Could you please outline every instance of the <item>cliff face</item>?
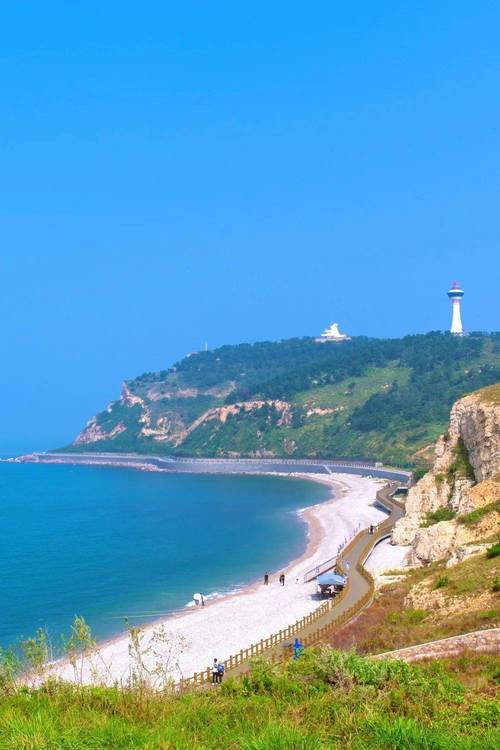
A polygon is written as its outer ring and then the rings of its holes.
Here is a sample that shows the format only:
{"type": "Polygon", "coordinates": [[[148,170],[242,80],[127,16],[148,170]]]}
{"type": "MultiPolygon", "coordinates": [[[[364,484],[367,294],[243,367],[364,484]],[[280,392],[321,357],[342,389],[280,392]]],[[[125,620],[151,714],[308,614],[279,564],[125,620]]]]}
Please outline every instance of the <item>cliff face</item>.
{"type": "Polygon", "coordinates": [[[397,523],[392,538],[394,544],[411,545],[409,559],[412,564],[424,564],[443,558],[460,559],[472,550],[471,544],[495,534],[500,529],[498,511],[494,509],[464,523],[466,515],[480,508],[496,503],[500,500],[500,384],[488,387],[457,401],[451,410],[449,430],[437,441],[433,468],[408,492],[405,516],[397,523]]]}

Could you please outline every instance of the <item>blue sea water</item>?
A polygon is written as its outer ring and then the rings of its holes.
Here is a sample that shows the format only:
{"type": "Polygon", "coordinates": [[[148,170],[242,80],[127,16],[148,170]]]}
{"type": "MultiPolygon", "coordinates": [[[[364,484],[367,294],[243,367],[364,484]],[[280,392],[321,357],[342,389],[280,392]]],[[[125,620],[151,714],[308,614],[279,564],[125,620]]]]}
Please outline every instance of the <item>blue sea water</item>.
{"type": "Polygon", "coordinates": [[[75,614],[84,616],[99,639],[123,631],[125,616],[134,624],[143,623],[187,605],[196,590],[208,594],[233,590],[260,577],[265,570],[275,571],[302,553],[306,544],[306,529],[294,510],[328,498],[328,488],[305,480],[256,476],[184,475],[141,472],[129,469],[0,463],[0,645],[7,646],[45,626],[56,644],[61,632],[67,632],[75,614]]]}

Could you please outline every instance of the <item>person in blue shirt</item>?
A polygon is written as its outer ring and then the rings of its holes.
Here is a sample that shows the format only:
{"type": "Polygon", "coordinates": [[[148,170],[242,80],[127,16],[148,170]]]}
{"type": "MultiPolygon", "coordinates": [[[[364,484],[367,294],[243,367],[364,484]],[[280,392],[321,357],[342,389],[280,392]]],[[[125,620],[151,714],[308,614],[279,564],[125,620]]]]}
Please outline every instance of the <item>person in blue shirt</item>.
{"type": "Polygon", "coordinates": [[[304,649],[303,645],[302,645],[297,637],[296,636],[293,647],[294,655],[293,653],[293,658],[296,659],[303,653],[304,649]]]}
{"type": "Polygon", "coordinates": [[[225,670],[225,666],[223,662],[219,662],[218,667],[218,683],[221,683],[224,675],[225,670]]]}

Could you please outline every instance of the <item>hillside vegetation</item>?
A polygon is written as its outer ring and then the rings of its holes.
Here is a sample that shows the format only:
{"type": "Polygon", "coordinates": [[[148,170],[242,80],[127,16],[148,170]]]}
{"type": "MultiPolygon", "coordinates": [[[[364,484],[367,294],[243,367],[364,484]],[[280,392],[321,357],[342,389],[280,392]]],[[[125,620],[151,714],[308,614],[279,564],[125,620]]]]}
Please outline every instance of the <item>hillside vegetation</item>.
{"type": "Polygon", "coordinates": [[[320,344],[310,338],[229,346],[188,356],[169,369],[140,376],[124,384],[121,398],[94,417],[69,450],[132,451],[149,453],[220,457],[252,456],[372,458],[395,464],[425,462],[425,449],[445,428],[451,403],[464,394],[500,381],[500,334],[476,334],[461,338],[439,332],[396,339],[356,338],[349,342],[320,344]]]}
{"type": "Polygon", "coordinates": [[[307,651],[297,660],[278,667],[257,662],[249,675],[238,681],[230,679],[205,691],[179,696],[145,691],[139,686],[130,689],[86,688],[53,684],[37,691],[24,690],[0,696],[0,746],[5,750],[266,750],[433,750],[494,750],[500,743],[499,714],[494,695],[500,663],[499,657],[481,656],[462,657],[458,669],[455,661],[436,662],[423,666],[413,666],[394,661],[375,661],[350,653],[321,649],[307,651]]]}
{"type": "Polygon", "coordinates": [[[356,619],[335,631],[328,641],[334,648],[353,648],[360,654],[380,653],[466,633],[500,626],[500,545],[496,544],[497,536],[493,535],[489,540],[486,550],[450,567],[443,560],[422,568],[411,568],[405,571],[393,571],[381,579],[382,584],[373,604],[356,619]],[[499,554],[494,554],[497,547],[499,554]]]}

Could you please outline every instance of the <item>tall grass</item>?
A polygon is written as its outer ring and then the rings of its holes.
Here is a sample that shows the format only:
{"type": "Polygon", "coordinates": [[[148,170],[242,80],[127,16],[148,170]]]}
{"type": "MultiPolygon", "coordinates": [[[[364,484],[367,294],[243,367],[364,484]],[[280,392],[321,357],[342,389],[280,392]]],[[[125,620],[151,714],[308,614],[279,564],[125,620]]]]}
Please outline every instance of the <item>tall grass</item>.
{"type": "MultiPolygon", "coordinates": [[[[37,690],[23,689],[0,698],[0,750],[336,750],[414,749],[443,750],[466,750],[499,747],[498,708],[493,699],[493,687],[498,675],[500,659],[477,654],[473,660],[474,678],[471,686],[461,684],[451,668],[441,663],[413,666],[397,661],[382,661],[324,648],[306,651],[298,660],[276,667],[261,661],[255,662],[250,673],[241,679],[228,678],[222,685],[181,695],[134,686],[127,689],[111,688],[91,688],[51,682],[37,690]]],[[[468,661],[462,656],[457,673],[463,674],[468,668],[468,661]]]]}

